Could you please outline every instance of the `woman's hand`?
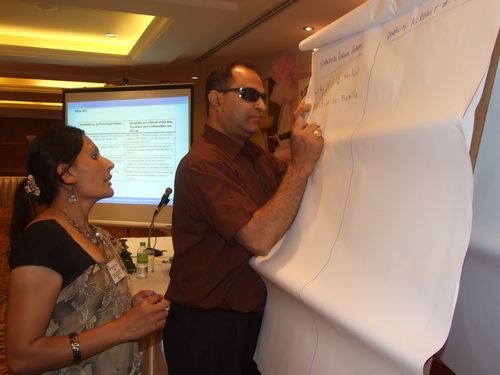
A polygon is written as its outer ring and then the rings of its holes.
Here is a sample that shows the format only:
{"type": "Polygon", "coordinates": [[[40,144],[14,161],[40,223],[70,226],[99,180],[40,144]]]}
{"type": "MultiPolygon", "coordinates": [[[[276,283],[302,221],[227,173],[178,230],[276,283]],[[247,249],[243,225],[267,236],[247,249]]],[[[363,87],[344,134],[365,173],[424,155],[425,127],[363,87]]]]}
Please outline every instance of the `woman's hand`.
{"type": "Polygon", "coordinates": [[[170,306],[170,301],[164,299],[163,295],[157,294],[153,291],[145,290],[137,293],[133,298],[133,308],[117,320],[121,322],[121,329],[124,336],[129,340],[137,340],[155,331],[164,327],[170,306]]]}
{"type": "Polygon", "coordinates": [[[140,302],[150,296],[156,294],[156,292],[152,290],[142,290],[140,291],[132,297],[132,306],[135,306],[140,302]]]}

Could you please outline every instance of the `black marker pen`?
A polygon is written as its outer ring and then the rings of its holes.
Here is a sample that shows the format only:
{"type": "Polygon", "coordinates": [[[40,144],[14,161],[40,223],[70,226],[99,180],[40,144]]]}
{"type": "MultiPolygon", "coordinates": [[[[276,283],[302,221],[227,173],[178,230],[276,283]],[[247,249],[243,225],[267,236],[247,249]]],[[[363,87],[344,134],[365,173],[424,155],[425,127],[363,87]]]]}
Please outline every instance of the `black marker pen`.
{"type": "Polygon", "coordinates": [[[290,131],[286,131],[288,132],[280,133],[278,136],[279,140],[291,139],[289,138],[291,138],[291,134],[292,132],[290,131]]]}

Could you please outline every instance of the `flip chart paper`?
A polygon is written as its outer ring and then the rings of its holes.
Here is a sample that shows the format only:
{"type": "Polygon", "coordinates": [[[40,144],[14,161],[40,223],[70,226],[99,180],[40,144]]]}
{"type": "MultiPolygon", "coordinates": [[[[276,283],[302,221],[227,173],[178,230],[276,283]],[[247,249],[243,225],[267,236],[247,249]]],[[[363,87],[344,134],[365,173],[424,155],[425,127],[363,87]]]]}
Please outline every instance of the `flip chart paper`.
{"type": "Polygon", "coordinates": [[[472,216],[472,174],[469,156],[468,113],[485,74],[499,25],[500,4],[497,0],[380,1],[364,4],[300,47],[315,48],[312,58],[312,73],[307,100],[314,104],[307,120],[321,124],[325,141],[325,148],[308,185],[300,210],[294,224],[268,257],[254,259],[253,264],[268,285],[269,295],[256,357],[263,375],[346,374],[422,374],[425,362],[444,344],[449,331],[455,305],[461,269],[469,240],[472,216]],[[326,34],[332,42],[324,41],[326,34]]]}

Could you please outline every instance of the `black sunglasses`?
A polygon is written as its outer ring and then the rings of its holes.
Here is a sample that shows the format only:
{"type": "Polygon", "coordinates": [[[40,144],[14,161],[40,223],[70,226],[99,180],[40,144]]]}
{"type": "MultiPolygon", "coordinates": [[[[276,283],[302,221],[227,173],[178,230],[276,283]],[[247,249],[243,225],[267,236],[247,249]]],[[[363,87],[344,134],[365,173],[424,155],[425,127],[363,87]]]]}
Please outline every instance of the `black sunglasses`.
{"type": "Polygon", "coordinates": [[[248,101],[253,102],[257,102],[260,97],[265,102],[266,102],[267,94],[265,93],[261,93],[257,90],[255,88],[247,87],[241,87],[239,88],[233,88],[221,90],[218,90],[218,92],[231,92],[231,91],[239,93],[239,97],[248,101]]]}

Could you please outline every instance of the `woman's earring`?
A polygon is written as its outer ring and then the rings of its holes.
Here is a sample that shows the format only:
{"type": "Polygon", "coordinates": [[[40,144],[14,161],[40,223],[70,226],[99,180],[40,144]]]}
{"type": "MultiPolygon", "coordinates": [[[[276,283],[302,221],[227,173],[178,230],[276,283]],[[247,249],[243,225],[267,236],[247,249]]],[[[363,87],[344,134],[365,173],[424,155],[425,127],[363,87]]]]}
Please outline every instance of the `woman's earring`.
{"type": "Polygon", "coordinates": [[[75,203],[77,201],[77,197],[74,192],[73,187],[72,185],[69,190],[67,198],[67,202],[71,204],[71,203],[75,203]]]}

